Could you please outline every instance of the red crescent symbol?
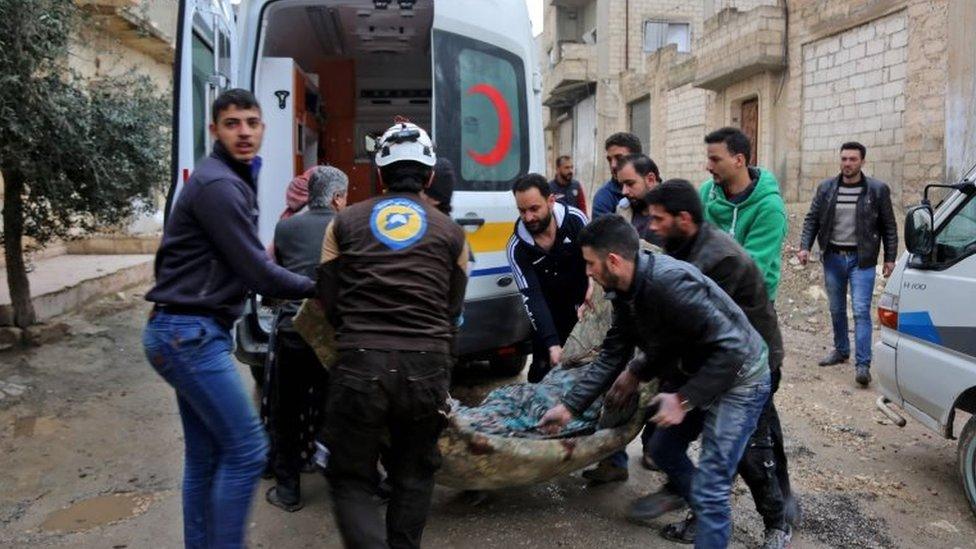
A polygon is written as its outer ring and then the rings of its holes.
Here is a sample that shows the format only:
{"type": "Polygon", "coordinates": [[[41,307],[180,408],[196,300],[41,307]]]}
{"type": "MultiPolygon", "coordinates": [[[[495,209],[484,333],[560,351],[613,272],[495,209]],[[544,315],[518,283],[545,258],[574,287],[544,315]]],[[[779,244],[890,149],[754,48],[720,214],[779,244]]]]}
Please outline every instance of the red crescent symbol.
{"type": "Polygon", "coordinates": [[[483,94],[488,98],[495,110],[499,126],[497,139],[493,148],[485,153],[479,153],[470,149],[466,153],[477,163],[488,166],[498,165],[507,155],[511,146],[512,136],[512,123],[510,109],[501,92],[495,87],[482,82],[471,87],[467,91],[468,95],[477,94],[483,94]]]}

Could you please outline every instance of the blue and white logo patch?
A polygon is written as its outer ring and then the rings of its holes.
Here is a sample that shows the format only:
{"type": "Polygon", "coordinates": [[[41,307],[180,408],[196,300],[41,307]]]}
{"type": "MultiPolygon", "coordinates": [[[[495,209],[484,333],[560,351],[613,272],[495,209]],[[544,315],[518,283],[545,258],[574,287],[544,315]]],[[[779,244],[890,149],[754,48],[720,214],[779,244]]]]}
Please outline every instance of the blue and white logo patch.
{"type": "Polygon", "coordinates": [[[403,198],[391,198],[379,202],[373,207],[370,218],[370,225],[373,235],[381,242],[393,250],[399,250],[409,247],[426,234],[427,224],[426,213],[422,206],[411,200],[403,198]]]}

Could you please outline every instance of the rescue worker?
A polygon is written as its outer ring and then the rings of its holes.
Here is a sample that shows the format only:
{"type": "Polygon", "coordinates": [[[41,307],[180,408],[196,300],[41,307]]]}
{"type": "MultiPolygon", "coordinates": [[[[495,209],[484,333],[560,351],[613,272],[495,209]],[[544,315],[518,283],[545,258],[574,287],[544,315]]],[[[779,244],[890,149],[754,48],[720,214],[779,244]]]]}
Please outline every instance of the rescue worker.
{"type": "Polygon", "coordinates": [[[337,362],[332,369],[323,435],[330,454],[326,475],[330,483],[337,520],[345,546],[360,548],[419,548],[430,504],[434,474],[441,462],[436,442],[446,423],[451,347],[464,298],[468,253],[462,228],[418,195],[432,183],[435,154],[428,133],[412,123],[400,122],[384,132],[375,159],[379,180],[388,193],[357,203],[340,212],[326,230],[318,279],[319,296],[336,331],[337,362]],[[384,529],[376,496],[378,480],[377,462],[382,458],[391,490],[384,529]]]}
{"type": "MultiPolygon", "coordinates": [[[[703,220],[703,209],[698,193],[688,181],[677,179],[667,181],[647,194],[646,199],[650,209],[652,229],[660,236],[669,255],[692,264],[724,290],[743,311],[751,324],[767,343],[771,378],[771,393],[737,468],[749,488],[765,526],[764,549],[778,549],[788,545],[793,533],[788,519],[785,497],[789,492],[789,483],[782,489],[775,471],[778,466],[785,468],[787,463],[777,463],[773,450],[774,436],[782,436],[778,417],[772,396],[778,388],[784,351],[777,316],[769,299],[761,272],[746,251],[729,236],[703,220]]],[[[644,523],[668,511],[683,507],[690,498],[687,482],[669,477],[669,483],[659,492],[640,498],[632,504],[627,518],[644,523]]],[[[675,463],[688,461],[683,451],[684,443],[672,444],[675,434],[681,436],[680,430],[663,429],[650,439],[649,450],[668,474],[674,472],[675,463]]],[[[693,515],[686,521],[669,527],[669,535],[690,543],[694,537],[695,525],[693,515]]]]}
{"type": "Polygon", "coordinates": [[[155,261],[155,284],[145,297],[154,304],[142,340],[150,365],[175,389],[186,445],[183,484],[184,543],[188,547],[244,547],[246,518],[253,493],[267,459],[267,438],[231,356],[233,340],[229,330],[242,312],[247,289],[272,297],[297,299],[314,295],[314,281],[274,264],[259,241],[255,165],[265,126],[257,99],[245,89],[232,89],[221,94],[213,103],[210,132],[215,141],[211,155],[198,164],[171,211],[155,261]]]}
{"type": "Polygon", "coordinates": [[[579,232],[587,223],[586,215],[576,208],[558,203],[543,175],[530,173],[517,179],[512,188],[520,215],[507,246],[508,260],[534,330],[533,337],[533,360],[528,373],[528,382],[533,383],[540,381],[551,368],[561,361],[562,347],[577,321],[577,310],[584,303],[589,285],[581,252],[577,240],[579,232]]]}
{"type": "Polygon", "coordinates": [[[631,154],[638,154],[642,152],[642,148],[640,140],[636,135],[625,132],[619,132],[613,134],[606,139],[605,143],[606,159],[612,176],[596,191],[593,198],[592,215],[594,220],[603,215],[613,213],[623,196],[622,189],[617,177],[618,166],[624,157],[631,154]]]}
{"type": "Polygon", "coordinates": [[[589,276],[613,294],[613,320],[599,355],[569,393],[540,419],[540,428],[551,433],[560,431],[574,416],[586,410],[598,396],[606,392],[606,406],[620,409],[635,396],[639,380],[660,379],[663,388],[650,402],[658,408],[652,420],[660,430],[676,426],[686,434],[689,442],[701,435],[701,452],[697,470],[689,464],[688,482],[692,506],[699,520],[696,547],[712,549],[727,547],[732,531],[730,499],[734,472],[770,392],[770,378],[765,345],[738,305],[710,279],[693,266],[668,256],[640,250],[638,237],[633,227],[618,215],[608,215],[593,221],[579,236],[589,276]],[[645,361],[630,362],[637,347],[647,356],[645,361]]]}
{"type": "MultiPolygon", "coordinates": [[[[279,307],[275,318],[273,350],[269,350],[268,381],[265,386],[270,412],[268,419],[272,441],[272,469],[277,484],[266,491],[266,498],[269,503],[290,512],[302,509],[300,473],[315,451],[314,434],[318,432],[323,416],[328,374],[314,352],[293,327],[292,320],[299,310],[300,301],[289,301],[279,307]]],[[[308,172],[307,190],[308,194],[307,210],[278,222],[274,235],[275,261],[290,271],[313,277],[319,263],[325,230],[336,214],[345,208],[348,188],[348,178],[341,170],[330,166],[317,166],[308,172]]]]}

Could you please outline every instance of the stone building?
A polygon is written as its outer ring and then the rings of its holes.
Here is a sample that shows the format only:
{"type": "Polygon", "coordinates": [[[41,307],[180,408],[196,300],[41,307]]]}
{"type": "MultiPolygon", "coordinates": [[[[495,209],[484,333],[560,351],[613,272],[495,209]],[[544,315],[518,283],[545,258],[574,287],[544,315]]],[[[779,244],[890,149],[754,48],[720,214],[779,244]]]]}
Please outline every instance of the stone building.
{"type": "Polygon", "coordinates": [[[573,154],[579,176],[590,192],[609,176],[601,143],[613,131],[628,130],[638,134],[666,177],[682,177],[697,183],[705,180],[703,136],[710,130],[727,125],[742,127],[754,142],[753,162],[775,171],[787,203],[807,203],[817,182],[838,172],[838,148],[843,141],[858,140],[868,147],[866,172],[890,182],[897,207],[917,203],[924,184],[959,177],[976,159],[975,45],[965,38],[976,19],[976,1],[959,0],[552,0],[546,7],[545,31],[539,38],[547,118],[546,141],[551,159],[560,154],[573,154]]]}

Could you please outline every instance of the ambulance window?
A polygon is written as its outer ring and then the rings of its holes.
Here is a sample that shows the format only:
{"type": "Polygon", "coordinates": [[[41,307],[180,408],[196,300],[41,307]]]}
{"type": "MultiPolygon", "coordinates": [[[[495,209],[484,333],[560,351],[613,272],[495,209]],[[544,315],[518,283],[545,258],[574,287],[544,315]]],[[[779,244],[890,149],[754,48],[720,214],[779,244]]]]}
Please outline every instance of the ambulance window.
{"type": "Polygon", "coordinates": [[[954,262],[976,252],[976,201],[971,196],[967,203],[951,217],[948,221],[939,231],[936,236],[936,263],[940,264],[954,262]]]}
{"type": "Polygon", "coordinates": [[[198,33],[194,32],[192,43],[192,87],[194,159],[198,160],[206,154],[208,142],[209,107],[208,100],[209,77],[213,73],[214,63],[214,56],[212,48],[198,33]]]}
{"type": "Polygon", "coordinates": [[[442,31],[435,31],[435,139],[438,155],[445,156],[454,164],[458,178],[457,190],[485,190],[508,191],[514,179],[528,170],[528,153],[524,65],[520,58],[508,51],[485,43],[442,31]]]}

